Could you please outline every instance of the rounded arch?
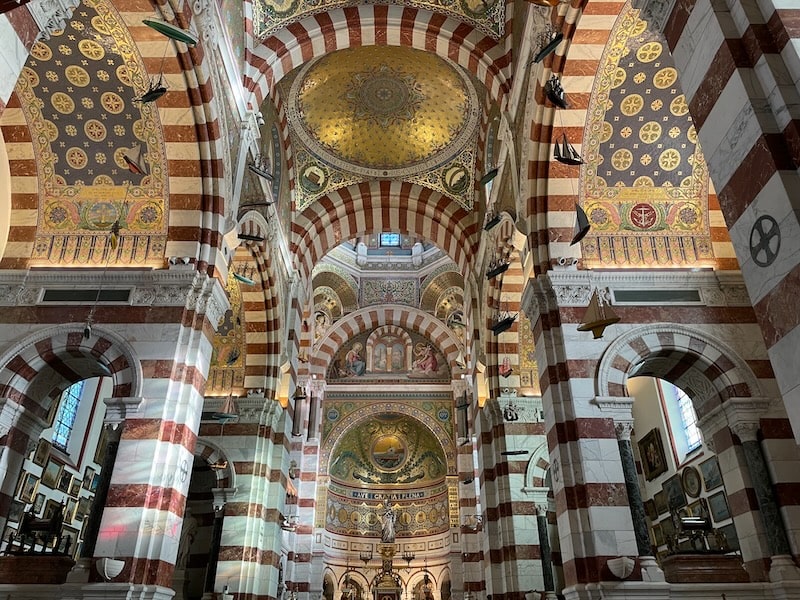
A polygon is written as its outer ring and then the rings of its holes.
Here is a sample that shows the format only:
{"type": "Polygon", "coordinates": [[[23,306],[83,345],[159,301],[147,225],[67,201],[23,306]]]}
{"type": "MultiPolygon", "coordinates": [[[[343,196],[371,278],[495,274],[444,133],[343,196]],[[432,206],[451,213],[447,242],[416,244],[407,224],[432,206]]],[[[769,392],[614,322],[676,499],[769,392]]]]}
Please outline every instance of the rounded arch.
{"type": "Polygon", "coordinates": [[[141,394],[143,375],[141,364],[133,348],[124,338],[98,325],[92,326],[88,338],[84,336],[85,324],[73,324],[45,328],[23,338],[0,355],[0,387],[3,397],[10,398],[40,418],[46,418],[51,405],[68,386],[83,379],[96,376],[110,376],[113,382],[112,397],[135,397],[141,394]]]}
{"type": "Polygon", "coordinates": [[[543,442],[537,447],[533,451],[526,467],[525,482],[525,488],[527,489],[548,487],[549,453],[547,443],[543,442]]]}
{"type": "Polygon", "coordinates": [[[357,7],[338,8],[322,14],[308,16],[255,44],[252,53],[247,56],[251,74],[245,78],[245,85],[255,96],[257,106],[268,96],[274,96],[276,85],[284,76],[303,63],[333,51],[372,43],[382,45],[401,45],[435,53],[453,60],[481,81],[495,101],[499,102],[510,90],[511,49],[501,41],[495,40],[462,21],[420,8],[397,5],[361,5],[357,7]],[[325,45],[312,43],[316,39],[325,39],[325,45]]]}
{"type": "Polygon", "coordinates": [[[754,374],[745,361],[728,345],[711,335],[680,324],[670,323],[658,323],[637,327],[618,337],[604,352],[598,367],[597,392],[599,396],[621,397],[627,395],[627,378],[635,376],[651,376],[667,380],[682,389],[693,398],[698,419],[729,398],[736,397],[760,397],[760,387],[754,374]]]}
{"type": "Polygon", "coordinates": [[[429,430],[435,438],[440,441],[447,463],[447,476],[455,476],[457,472],[455,460],[456,456],[456,450],[451,431],[433,416],[412,405],[401,402],[377,402],[370,404],[370,411],[354,411],[335,421],[320,448],[318,474],[327,476],[331,456],[333,451],[345,435],[354,427],[378,413],[397,413],[419,422],[429,430]]]}
{"type": "Polygon", "coordinates": [[[405,369],[411,370],[412,356],[411,350],[412,342],[411,337],[406,330],[401,327],[394,325],[385,325],[376,329],[368,336],[366,345],[367,365],[367,369],[370,371],[374,369],[373,361],[374,359],[374,346],[376,342],[381,336],[388,335],[392,335],[400,337],[406,350],[405,357],[405,369]]]}
{"type": "Polygon", "coordinates": [[[411,234],[428,240],[436,245],[456,263],[461,274],[466,274],[473,259],[474,250],[479,244],[476,212],[468,211],[447,196],[424,187],[406,182],[381,180],[365,182],[337,190],[313,203],[296,216],[291,225],[291,249],[298,262],[298,267],[308,280],[314,266],[330,250],[345,240],[383,231],[394,231],[405,234],[411,234]]]}
{"type": "Polygon", "coordinates": [[[338,350],[346,342],[361,333],[386,325],[392,325],[412,330],[428,338],[445,356],[452,370],[455,370],[461,344],[453,331],[433,316],[419,309],[402,305],[384,305],[378,310],[374,307],[368,307],[346,315],[329,328],[324,337],[320,339],[315,351],[311,358],[310,373],[313,378],[324,379],[328,366],[338,350]]]}
{"type": "Polygon", "coordinates": [[[216,488],[236,488],[236,473],[233,461],[229,460],[220,446],[213,442],[203,437],[198,437],[195,449],[194,455],[202,460],[211,466],[216,478],[216,488]]]}
{"type": "MultiPolygon", "coordinates": [[[[281,375],[280,366],[281,345],[284,338],[283,331],[282,299],[284,295],[279,283],[281,279],[276,272],[280,262],[276,262],[268,242],[274,234],[270,225],[263,215],[256,211],[250,211],[241,217],[238,226],[240,233],[262,241],[246,241],[245,245],[255,262],[258,274],[258,291],[263,297],[263,312],[260,316],[264,321],[256,331],[248,329],[246,341],[248,361],[247,367],[256,367],[262,375],[263,380],[257,384],[250,378],[250,387],[263,388],[267,394],[279,390],[281,375]],[[262,349],[266,341],[267,347],[273,347],[274,351],[265,353],[262,349]],[[251,360],[259,360],[262,364],[252,364],[251,360]]],[[[257,311],[249,310],[251,315],[257,311]]]]}

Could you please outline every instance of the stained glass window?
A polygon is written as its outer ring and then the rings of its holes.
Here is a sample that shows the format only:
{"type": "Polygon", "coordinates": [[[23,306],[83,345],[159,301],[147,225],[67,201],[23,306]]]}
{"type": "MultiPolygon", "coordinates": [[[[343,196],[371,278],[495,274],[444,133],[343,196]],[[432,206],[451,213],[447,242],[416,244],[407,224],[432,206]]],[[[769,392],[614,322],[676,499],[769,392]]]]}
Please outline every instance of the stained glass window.
{"type": "Polygon", "coordinates": [[[675,391],[680,413],[683,429],[687,441],[688,453],[699,447],[702,443],[700,431],[697,425],[697,417],[690,398],[680,389],[676,387],[675,391]]]}
{"type": "Polygon", "coordinates": [[[84,381],[79,381],[68,388],[62,393],[58,410],[53,427],[54,428],[52,440],[53,445],[61,450],[66,452],[70,437],[77,413],[78,407],[82,394],[84,385],[84,381]]]}
{"type": "Polygon", "coordinates": [[[400,247],[400,233],[380,233],[380,247],[400,247]]]}

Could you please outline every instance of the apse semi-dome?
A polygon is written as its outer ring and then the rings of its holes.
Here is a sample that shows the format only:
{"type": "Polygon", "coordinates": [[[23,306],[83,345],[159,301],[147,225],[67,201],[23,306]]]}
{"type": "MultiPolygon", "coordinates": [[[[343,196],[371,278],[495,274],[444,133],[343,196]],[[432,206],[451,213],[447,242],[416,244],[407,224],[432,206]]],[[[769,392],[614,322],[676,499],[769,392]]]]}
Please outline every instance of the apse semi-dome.
{"type": "Polygon", "coordinates": [[[290,122],[308,148],[325,162],[344,170],[372,177],[402,177],[442,165],[462,149],[477,127],[479,112],[477,94],[465,73],[453,63],[430,53],[403,47],[367,46],[334,52],[310,63],[301,70],[291,88],[288,114],[290,122]]]}

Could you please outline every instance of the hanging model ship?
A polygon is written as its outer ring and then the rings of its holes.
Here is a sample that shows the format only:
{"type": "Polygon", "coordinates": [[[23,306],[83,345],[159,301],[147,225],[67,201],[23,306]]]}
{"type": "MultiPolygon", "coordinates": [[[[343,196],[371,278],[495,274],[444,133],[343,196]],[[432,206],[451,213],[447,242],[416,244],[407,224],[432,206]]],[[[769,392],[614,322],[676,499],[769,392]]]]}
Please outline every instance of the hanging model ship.
{"type": "Polygon", "coordinates": [[[501,215],[496,212],[492,212],[487,215],[487,220],[484,226],[484,231],[489,231],[498,224],[499,224],[502,219],[501,215]]]}
{"type": "Polygon", "coordinates": [[[563,33],[554,30],[551,25],[542,35],[541,48],[534,57],[532,63],[538,63],[540,62],[549,55],[554,52],[563,39],[563,33]]]}
{"type": "Polygon", "coordinates": [[[504,258],[495,258],[490,261],[488,271],[487,269],[486,276],[487,280],[491,279],[501,274],[506,271],[509,267],[509,261],[504,258]]]}
{"type": "Polygon", "coordinates": [[[554,158],[561,163],[573,166],[577,166],[584,163],[580,155],[568,141],[567,138],[566,133],[563,133],[560,140],[555,142],[554,149],[554,158]]]}
{"type": "Polygon", "coordinates": [[[574,234],[570,245],[573,245],[581,241],[588,233],[591,227],[586,213],[579,204],[576,203],[576,221],[574,229],[574,234]]]}
{"type": "Polygon", "coordinates": [[[548,99],[556,106],[563,109],[567,109],[568,105],[566,100],[566,96],[559,79],[554,73],[545,85],[545,92],[548,99]]]}
{"type": "Polygon", "coordinates": [[[617,323],[620,319],[613,310],[610,305],[602,300],[596,288],[591,297],[587,310],[582,320],[584,322],[576,329],[581,332],[592,331],[594,339],[602,338],[604,331],[607,326],[617,323]]]}
{"type": "Polygon", "coordinates": [[[507,312],[500,312],[496,318],[495,324],[491,327],[493,334],[498,335],[506,331],[512,326],[516,319],[518,315],[516,314],[513,315],[507,312]]]}

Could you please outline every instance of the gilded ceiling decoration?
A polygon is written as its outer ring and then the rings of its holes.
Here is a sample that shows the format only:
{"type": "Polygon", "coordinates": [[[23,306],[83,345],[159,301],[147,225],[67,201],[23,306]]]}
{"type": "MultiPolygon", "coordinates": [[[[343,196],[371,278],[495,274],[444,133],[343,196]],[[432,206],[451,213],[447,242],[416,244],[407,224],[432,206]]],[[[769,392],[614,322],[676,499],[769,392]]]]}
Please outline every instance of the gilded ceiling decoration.
{"type": "Polygon", "coordinates": [[[64,29],[55,32],[49,40],[36,42],[15,89],[32,132],[40,195],[38,223],[33,259],[46,263],[96,264],[101,262],[140,263],[163,261],[167,224],[167,179],[163,169],[165,150],[156,105],[134,102],[147,88],[149,80],[133,39],[110,3],[86,0],[76,10],[64,29]],[[130,153],[139,148],[149,175],[132,174],[123,158],[124,151],[130,153]],[[106,248],[107,233],[116,220],[121,226],[120,245],[115,249],[106,248]]]}
{"type": "MultiPolygon", "coordinates": [[[[349,6],[357,6],[359,2],[351,0],[269,0],[254,0],[253,5],[253,22],[255,37],[262,40],[277,31],[308,16],[315,14],[349,6]]],[[[462,0],[455,2],[448,0],[420,0],[404,1],[397,0],[384,3],[412,6],[450,15],[458,19],[469,23],[477,29],[497,40],[503,35],[505,19],[505,3],[495,0],[462,0]]]]}
{"type": "Polygon", "coordinates": [[[433,54],[404,47],[366,46],[334,52],[303,67],[291,83],[287,113],[296,157],[298,183],[296,201],[299,211],[330,191],[371,178],[392,178],[413,181],[446,194],[468,209],[472,207],[474,192],[474,171],[480,108],[475,90],[467,75],[456,65],[433,54]]]}
{"type": "Polygon", "coordinates": [[[541,395],[539,380],[538,367],[535,356],[535,335],[529,319],[522,311],[519,316],[521,321],[518,328],[519,342],[519,367],[520,387],[529,388],[535,395],[541,395]]]}
{"type": "Polygon", "coordinates": [[[659,34],[651,32],[632,8],[620,16],[604,53],[590,104],[583,146],[586,165],[582,179],[581,199],[593,229],[583,243],[583,256],[588,265],[667,265],[692,264],[713,258],[708,219],[708,174],[685,98],[677,82],[677,73],[668,49],[659,34]]]}
{"type": "Polygon", "coordinates": [[[231,274],[227,282],[226,289],[230,302],[230,306],[219,325],[212,341],[212,353],[206,387],[206,393],[229,393],[233,388],[244,389],[245,379],[246,349],[245,339],[244,314],[240,284],[231,274]]]}

